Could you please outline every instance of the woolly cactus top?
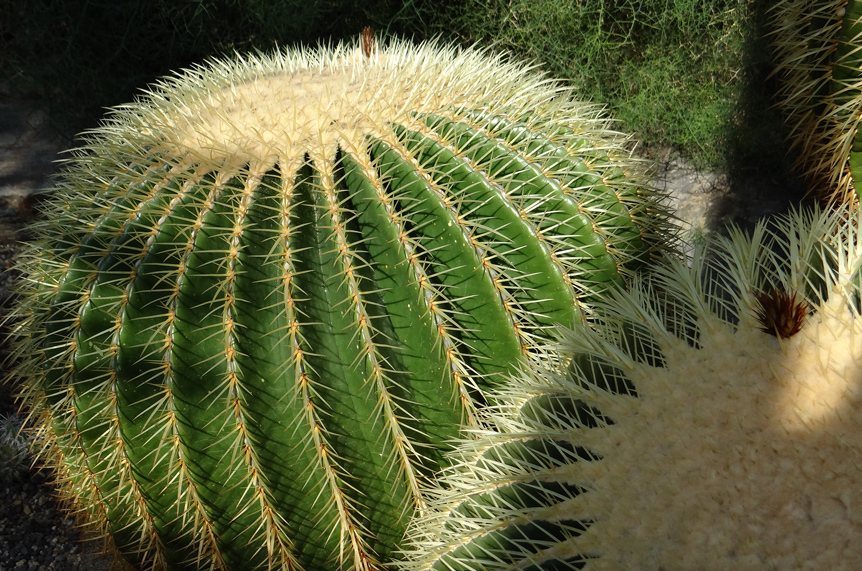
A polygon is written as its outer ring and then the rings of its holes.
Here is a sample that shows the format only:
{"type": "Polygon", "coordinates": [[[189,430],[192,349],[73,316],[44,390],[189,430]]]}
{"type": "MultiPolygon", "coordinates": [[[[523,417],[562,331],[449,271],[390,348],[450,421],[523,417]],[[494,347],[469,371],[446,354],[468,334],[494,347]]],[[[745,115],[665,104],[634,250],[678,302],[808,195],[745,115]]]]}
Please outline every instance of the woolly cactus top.
{"type": "Polygon", "coordinates": [[[858,512],[862,496],[862,318],[859,313],[862,216],[840,211],[812,216],[795,215],[781,222],[776,236],[759,227],[750,239],[738,234],[718,244],[712,263],[698,257],[691,268],[679,263],[661,268],[599,311],[602,316],[593,332],[586,327],[563,333],[560,355],[572,362],[566,374],[552,370],[526,376],[506,391],[506,405],[491,419],[495,430],[462,447],[462,464],[450,472],[435,496],[437,511],[416,525],[417,540],[411,569],[511,569],[517,563],[537,569],[567,568],[562,562],[584,564],[584,569],[848,569],[862,568],[862,519],[858,512]]]}
{"type": "Polygon", "coordinates": [[[638,390],[637,399],[597,397],[592,403],[616,423],[603,430],[590,431],[578,442],[604,459],[583,467],[579,480],[596,483],[595,492],[587,491],[571,515],[586,517],[596,514],[596,522],[576,544],[585,552],[603,555],[592,568],[722,569],[732,563],[736,569],[856,569],[862,565],[862,518],[854,510],[862,502],[859,435],[862,431],[859,396],[862,375],[862,319],[848,311],[846,298],[840,293],[818,307],[799,334],[785,340],[766,334],[748,319],[736,329],[713,315],[699,320],[698,348],[680,340],[666,338],[660,343],[664,367],[632,363],[626,374],[638,390]]]}
{"type": "MultiPolygon", "coordinates": [[[[129,105],[117,118],[116,126],[127,126],[165,146],[172,153],[189,153],[194,158],[241,164],[260,162],[272,164],[279,158],[301,157],[308,152],[314,160],[333,156],[337,147],[360,151],[368,136],[391,138],[391,122],[417,123],[416,114],[462,107],[504,110],[510,114],[523,114],[539,109],[557,111],[543,116],[580,117],[592,106],[568,100],[564,88],[525,67],[477,50],[461,51],[432,44],[414,45],[396,41],[381,49],[342,45],[332,48],[254,56],[228,61],[217,61],[161,83],[144,105],[129,105]]],[[[581,132],[603,123],[597,116],[594,122],[573,121],[581,132]]]]}

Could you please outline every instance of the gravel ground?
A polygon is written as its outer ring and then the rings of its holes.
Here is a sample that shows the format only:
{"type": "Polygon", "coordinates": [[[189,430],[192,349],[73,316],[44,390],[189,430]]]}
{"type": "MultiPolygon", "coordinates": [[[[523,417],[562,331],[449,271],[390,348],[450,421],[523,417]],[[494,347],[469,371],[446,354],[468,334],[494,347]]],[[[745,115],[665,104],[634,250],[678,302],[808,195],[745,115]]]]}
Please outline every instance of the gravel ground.
{"type": "Polygon", "coordinates": [[[111,569],[110,560],[98,554],[100,542],[92,541],[83,543],[81,534],[71,519],[65,517],[56,504],[46,473],[34,471],[20,480],[0,484],[0,571],[107,571],[111,569]]]}
{"type": "MultiPolygon", "coordinates": [[[[0,481],[0,571],[28,571],[45,570],[68,571],[107,571],[112,569],[110,559],[99,555],[100,542],[81,543],[82,535],[57,505],[48,474],[25,466],[19,478],[6,482],[0,481]]],[[[4,100],[0,93],[0,311],[9,304],[7,285],[17,277],[13,259],[20,240],[26,240],[25,225],[34,215],[35,192],[43,187],[59,151],[70,146],[70,140],[52,136],[44,114],[32,111],[29,102],[4,100]]],[[[671,151],[659,150],[652,153],[660,168],[655,185],[669,194],[671,203],[681,219],[689,225],[688,239],[697,239],[733,221],[747,228],[762,216],[781,212],[801,199],[801,187],[772,179],[767,175],[734,182],[719,174],[697,171],[671,151]]],[[[10,386],[0,383],[0,418],[15,413],[10,386]]],[[[5,353],[5,334],[0,332],[0,364],[5,353]]],[[[5,371],[0,371],[0,379],[6,376],[5,371]]]]}

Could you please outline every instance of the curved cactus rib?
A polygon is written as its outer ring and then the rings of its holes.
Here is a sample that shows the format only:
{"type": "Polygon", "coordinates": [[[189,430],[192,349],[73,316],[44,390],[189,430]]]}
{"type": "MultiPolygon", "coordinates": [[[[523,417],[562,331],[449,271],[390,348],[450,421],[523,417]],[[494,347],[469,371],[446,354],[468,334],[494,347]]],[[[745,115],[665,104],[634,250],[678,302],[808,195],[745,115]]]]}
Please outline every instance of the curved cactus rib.
{"type": "MultiPolygon", "coordinates": [[[[523,124],[515,120],[482,112],[465,111],[464,118],[470,120],[471,128],[488,132],[491,136],[502,140],[513,152],[521,146],[526,146],[523,159],[531,163],[548,179],[559,185],[568,200],[580,210],[582,215],[589,214],[585,220],[599,239],[594,238],[593,248],[603,246],[612,251],[626,252],[632,257],[620,268],[615,267],[613,256],[585,250],[584,258],[593,261],[600,268],[605,267],[606,275],[584,278],[585,282],[615,280],[617,272],[639,267],[650,260],[642,255],[644,245],[655,238],[644,234],[650,229],[637,223],[638,216],[657,216],[653,223],[660,227],[663,214],[659,212],[646,213],[641,211],[646,204],[638,195],[646,190],[629,183],[617,161],[610,158],[602,145],[579,137],[576,132],[559,123],[523,124]],[[607,174],[602,173],[603,168],[609,170],[607,174]]],[[[593,291],[585,287],[582,295],[590,295],[593,291]]],[[[575,224],[580,227],[580,219],[575,224]]]]}
{"type": "MultiPolygon", "coordinates": [[[[369,257],[377,261],[374,267],[381,295],[396,308],[390,318],[395,329],[399,331],[401,348],[399,353],[407,371],[411,371],[412,397],[420,408],[413,416],[418,419],[428,418],[419,429],[428,436],[428,442],[447,440],[451,432],[443,427],[451,426],[454,410],[460,409],[459,422],[476,423],[474,372],[464,359],[458,347],[459,342],[451,320],[444,310],[447,296],[433,278],[434,268],[427,259],[419,232],[424,223],[408,215],[411,204],[430,205],[433,201],[425,202],[408,190],[427,184],[386,145],[380,142],[373,145],[371,156],[377,159],[363,167],[365,178],[354,182],[349,179],[356,175],[355,159],[363,154],[344,155],[348,186],[358,195],[355,203],[361,225],[375,228],[377,238],[368,241],[369,257]],[[381,211],[375,220],[368,218],[367,211],[378,206],[381,211]],[[451,378],[450,395],[440,394],[441,387],[446,387],[446,378],[451,378]],[[375,179],[381,184],[372,188],[365,183],[375,179]],[[405,297],[400,293],[406,289],[409,293],[405,297]],[[429,438],[436,433],[438,438],[429,438]]],[[[427,452],[439,457],[441,450],[427,452]]],[[[424,220],[430,221],[434,218],[426,214],[424,220]]]]}
{"type": "Polygon", "coordinates": [[[357,232],[366,237],[362,245],[368,260],[375,260],[366,279],[373,280],[380,303],[390,309],[385,316],[376,308],[374,317],[386,332],[379,344],[401,349],[391,352],[388,374],[404,396],[394,395],[385,416],[392,424],[392,439],[405,441],[401,455],[404,460],[401,470],[407,473],[411,488],[419,495],[421,477],[408,474],[415,469],[428,477],[442,461],[441,450],[431,443],[450,437],[449,431],[443,427],[461,423],[475,417],[472,401],[458,390],[458,366],[451,362],[452,356],[443,352],[438,331],[442,324],[435,324],[431,315],[424,311],[427,297],[435,295],[419,286],[424,274],[415,257],[408,253],[408,240],[404,226],[394,208],[393,197],[387,196],[375,170],[367,158],[364,165],[357,162],[368,153],[342,152],[340,159],[345,185],[353,194],[351,202],[356,211],[357,232]],[[446,383],[447,374],[451,375],[456,382],[446,383]],[[409,466],[406,461],[409,457],[412,461],[409,466]]]}
{"type": "Polygon", "coordinates": [[[243,271],[236,275],[236,326],[243,334],[237,336],[237,363],[244,382],[240,388],[248,421],[248,466],[254,471],[264,523],[267,553],[279,554],[282,568],[301,569],[298,555],[307,539],[298,533],[299,521],[313,511],[313,501],[323,493],[323,482],[310,482],[306,467],[314,464],[319,456],[313,439],[314,405],[306,388],[296,387],[302,375],[301,338],[296,307],[297,297],[303,296],[295,287],[296,268],[291,255],[291,247],[302,228],[296,221],[289,198],[296,192],[293,175],[300,165],[280,165],[253,180],[253,198],[247,217],[247,228],[256,230],[243,232],[239,261],[243,271]],[[256,444],[267,441],[266,447],[256,444]]]}
{"type": "MultiPolygon", "coordinates": [[[[556,189],[537,173],[523,174],[531,169],[521,157],[500,147],[494,139],[488,140],[478,132],[456,122],[429,115],[424,118],[431,130],[422,135],[434,139],[441,149],[448,145],[452,146],[451,156],[444,155],[434,160],[455,165],[454,156],[464,157],[461,165],[448,176],[463,176],[465,191],[469,189],[468,201],[478,205],[469,209],[464,218],[467,224],[476,226],[475,238],[484,248],[484,266],[499,267],[494,285],[501,294],[511,299],[507,306],[514,321],[526,324],[530,322],[522,314],[539,314],[536,326],[578,321],[583,318],[576,311],[573,292],[568,286],[571,278],[546,242],[548,234],[554,233],[546,224],[547,202],[553,200],[556,189]],[[536,242],[528,244],[521,238],[527,235],[537,237],[536,242]]],[[[569,235],[571,247],[577,244],[577,235],[569,235]]],[[[527,328],[520,328],[520,334],[528,336],[527,328]]],[[[585,217],[579,216],[578,222],[587,225],[585,217]]],[[[532,341],[524,339],[521,345],[533,345],[532,341]]]]}
{"type": "MultiPolygon", "coordinates": [[[[422,135],[407,132],[402,135],[408,148],[415,153],[420,164],[432,173],[437,184],[445,188],[452,213],[452,223],[461,227],[475,253],[479,266],[490,281],[509,323],[514,324],[523,356],[527,355],[527,348],[535,345],[535,330],[552,323],[573,323],[580,318],[574,310],[571,292],[567,289],[560,270],[550,259],[549,252],[539,243],[524,238],[533,236],[528,225],[511,204],[498,194],[485,177],[468,167],[457,155],[422,135]],[[530,320],[523,317],[528,314],[537,316],[530,320]]],[[[473,334],[470,342],[488,344],[490,339],[473,334]]],[[[464,288],[464,295],[475,295],[477,301],[486,301],[464,288]]],[[[466,307],[462,311],[466,316],[476,311],[466,307]]]]}
{"type": "MultiPolygon", "coordinates": [[[[570,286],[568,295],[550,290],[545,301],[573,299],[580,314],[584,302],[597,294],[603,280],[619,281],[620,277],[614,260],[607,252],[605,243],[582,210],[583,206],[538,166],[530,162],[530,154],[522,157],[516,150],[493,134],[487,139],[481,135],[483,128],[429,115],[424,119],[444,137],[454,137],[458,151],[471,159],[489,179],[489,183],[501,187],[523,221],[531,227],[530,231],[548,251],[556,268],[579,268],[577,273],[563,272],[562,280],[570,286]]],[[[575,316],[560,314],[550,321],[556,323],[572,322],[582,319],[582,315],[575,316]]],[[[533,281],[540,281],[543,275],[552,274],[559,269],[536,272],[532,277],[533,281]]],[[[549,308],[541,313],[561,312],[563,308],[549,308]]],[[[537,298],[531,291],[529,297],[537,298]]]]}
{"type": "Polygon", "coordinates": [[[229,255],[226,230],[232,226],[229,218],[241,181],[222,174],[203,180],[201,201],[196,216],[189,251],[178,280],[174,318],[177,323],[194,322],[199,326],[191,332],[176,327],[171,344],[171,390],[181,457],[193,485],[195,499],[203,513],[203,528],[212,529],[214,558],[226,566],[242,557],[234,549],[250,539],[242,536],[244,528],[252,525],[251,518],[232,517],[243,508],[235,490],[243,489],[243,482],[235,467],[237,429],[230,401],[230,384],[234,366],[230,335],[231,321],[225,318],[233,301],[231,293],[224,288],[231,277],[229,267],[223,275],[223,258],[229,255]],[[226,495],[216,482],[235,492],[226,495]]]}
{"type": "MultiPolygon", "coordinates": [[[[200,556],[197,541],[211,548],[215,543],[214,534],[201,507],[193,480],[188,473],[180,447],[175,398],[172,356],[180,278],[188,264],[188,254],[193,247],[194,233],[177,220],[195,220],[202,201],[202,185],[188,184],[179,189],[163,222],[155,226],[158,231],[141,255],[128,256],[135,264],[132,281],[126,288],[127,305],[122,317],[121,336],[116,355],[119,419],[126,452],[159,536],[158,544],[140,546],[139,560],[152,559],[154,567],[161,564],[182,569],[200,556]]],[[[199,183],[200,178],[196,176],[191,179],[199,183]]]]}
{"type": "Polygon", "coordinates": [[[464,122],[473,130],[490,134],[506,152],[493,151],[482,163],[488,171],[495,168],[502,169],[498,183],[517,196],[520,188],[546,188],[544,197],[526,195],[520,200],[522,213],[528,211],[537,224],[537,236],[550,249],[555,260],[569,268],[568,279],[578,305],[583,312],[592,301],[600,299],[608,288],[620,285],[624,277],[651,260],[644,247],[673,225],[661,210],[646,208],[648,191],[628,183],[618,163],[607,156],[607,149],[578,138],[575,132],[558,124],[518,124],[511,120],[481,112],[465,112],[464,122]],[[518,145],[527,147],[522,157],[517,153],[518,145]],[[650,219],[648,226],[641,223],[642,219],[650,219]],[[561,200],[557,201],[557,191],[562,192],[561,200]],[[546,202],[555,196],[553,203],[546,202]]]}
{"type": "Polygon", "coordinates": [[[329,478],[341,522],[340,533],[348,536],[355,567],[372,569],[376,564],[373,553],[400,537],[399,527],[409,514],[403,500],[407,495],[398,468],[392,466],[391,442],[375,428],[382,422],[374,415],[381,395],[375,395],[376,385],[371,380],[374,374],[363,357],[366,350],[357,335],[358,322],[349,305],[353,299],[344,278],[351,266],[341,257],[346,246],[340,201],[331,186],[331,175],[313,175],[298,187],[298,201],[307,212],[300,218],[315,221],[299,237],[297,286],[307,297],[302,309],[307,319],[304,336],[309,345],[305,358],[309,366],[309,381],[320,401],[320,430],[326,433],[328,442],[323,445],[321,462],[329,462],[333,467],[329,478]],[[387,527],[373,516],[386,513],[389,518],[387,527]],[[376,550],[369,544],[373,541],[382,543],[376,550]],[[356,486],[363,481],[362,493],[356,486]],[[390,533],[396,537],[385,540],[390,533]]]}
{"type": "MultiPolygon", "coordinates": [[[[255,343],[244,343],[249,325],[258,325],[254,308],[248,308],[243,316],[242,305],[252,300],[267,299],[256,296],[272,294],[272,283],[259,289],[254,276],[247,276],[262,260],[273,260],[273,253],[268,249],[266,254],[261,254],[260,246],[252,237],[252,229],[261,228],[260,209],[265,204],[261,196],[269,186],[277,186],[278,180],[274,172],[264,173],[260,165],[250,167],[249,177],[245,182],[229,241],[230,251],[228,277],[233,279],[227,285],[233,301],[225,318],[229,356],[234,355],[233,367],[229,375],[231,406],[237,422],[238,442],[248,473],[247,493],[252,497],[246,499],[250,513],[258,515],[258,528],[250,531],[261,546],[261,552],[267,555],[267,566],[285,569],[299,569],[299,564],[289,531],[278,516],[287,506],[276,497],[270,482],[283,468],[275,467],[265,461],[274,459],[254,444],[268,435],[258,427],[268,411],[254,407],[262,400],[253,379],[278,379],[280,371],[272,371],[273,375],[261,376],[256,361],[270,359],[272,355],[260,354],[258,342],[266,336],[265,328],[254,336],[255,343]]],[[[275,347],[269,346],[267,350],[278,352],[275,347]]],[[[271,310],[262,312],[268,316],[273,314],[271,310]]],[[[266,397],[273,398],[276,394],[269,393],[266,397]]],[[[289,388],[282,383],[281,390],[289,388]]]]}
{"type": "MultiPolygon", "coordinates": [[[[121,316],[127,302],[124,285],[134,277],[134,268],[122,263],[123,248],[134,250],[142,245],[140,239],[134,244],[112,244],[103,238],[121,229],[115,220],[105,215],[97,224],[70,266],[77,269],[77,273],[70,271],[60,290],[79,289],[81,305],[75,318],[76,325],[70,347],[73,352],[67,373],[59,369],[46,373],[46,381],[67,383],[74,411],[66,428],[74,437],[86,460],[70,477],[81,482],[92,481],[93,506],[104,505],[106,519],[118,543],[130,546],[153,543],[156,539],[151,518],[142,507],[143,503],[127,462],[119,430],[117,384],[112,362],[116,357],[121,316]],[[99,455],[108,443],[115,445],[111,454],[99,455]],[[124,501],[126,496],[132,498],[131,502],[124,501]]],[[[137,211],[130,209],[130,215],[123,224],[122,230],[134,232],[141,218],[152,217],[152,209],[137,211]]],[[[149,198],[160,192],[145,185],[142,189],[149,198]]],[[[158,211],[164,198],[162,191],[160,198],[148,205],[158,211]]],[[[118,200],[116,206],[121,212],[127,203],[118,200]]],[[[64,304],[62,296],[57,296],[56,303],[64,304]]]]}
{"type": "MultiPolygon", "coordinates": [[[[431,281],[431,286],[444,290],[444,302],[439,304],[432,298],[427,308],[446,334],[440,336],[446,352],[452,355],[464,379],[482,377],[484,383],[493,384],[492,374],[509,370],[510,364],[517,361],[521,352],[521,346],[514,330],[509,325],[509,318],[498,301],[499,297],[474,247],[451,207],[452,198],[443,189],[432,186],[405,157],[411,156],[406,149],[399,152],[379,141],[375,146],[376,156],[384,183],[391,189],[397,184],[398,192],[394,196],[408,225],[408,236],[412,236],[427,267],[422,273],[431,281]],[[472,354],[481,355],[481,359],[464,358],[472,354]]],[[[471,400],[477,398],[476,387],[468,387],[475,390],[471,400]]]]}
{"type": "MultiPolygon", "coordinates": [[[[839,34],[833,70],[832,90],[835,94],[837,113],[845,125],[851,126],[852,137],[849,148],[845,152],[849,173],[855,187],[862,188],[862,135],[859,131],[860,113],[860,90],[862,90],[862,2],[855,0],[848,0],[844,7],[844,16],[839,34]]],[[[862,191],[857,190],[857,195],[861,195],[862,191]]]]}

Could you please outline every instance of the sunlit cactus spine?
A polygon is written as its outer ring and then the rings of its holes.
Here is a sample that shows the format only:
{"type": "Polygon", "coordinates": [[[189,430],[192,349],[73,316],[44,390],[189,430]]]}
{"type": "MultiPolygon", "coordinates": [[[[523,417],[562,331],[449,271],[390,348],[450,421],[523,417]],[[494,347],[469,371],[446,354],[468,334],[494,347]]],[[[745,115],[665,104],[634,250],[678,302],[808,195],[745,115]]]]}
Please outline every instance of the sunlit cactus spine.
{"type": "Polygon", "coordinates": [[[665,570],[862,569],[862,470],[862,316],[860,310],[862,251],[862,215],[846,206],[831,213],[793,213],[770,229],[762,223],[749,238],[737,231],[691,263],[675,262],[661,265],[598,309],[595,325],[561,330],[557,353],[563,365],[524,373],[498,394],[502,406],[490,418],[488,427],[458,449],[455,462],[429,496],[430,511],[411,529],[412,547],[403,569],[444,571],[661,569],[665,570]]]}
{"type": "Polygon", "coordinates": [[[672,238],[666,212],[644,181],[642,166],[596,107],[574,101],[569,91],[525,66],[485,52],[397,42],[378,47],[367,33],[362,44],[215,61],[164,80],[136,102],[117,109],[84,140],[53,188],[53,198],[21,263],[26,273],[12,320],[20,362],[14,372],[46,462],[55,468],[63,494],[82,518],[100,530],[127,562],[146,569],[210,569],[373,570],[394,558],[411,515],[424,511],[421,493],[462,423],[475,426],[487,390],[535,356],[554,325],[580,323],[591,304],[664,249],[672,238]]]}
{"type": "Polygon", "coordinates": [[[862,192],[862,134],[858,129],[862,111],[862,0],[778,0],[770,6],[771,35],[776,53],[775,72],[783,83],[779,93],[779,103],[787,115],[792,150],[798,153],[797,164],[811,180],[813,190],[823,198],[832,202],[857,201],[862,192]]]}

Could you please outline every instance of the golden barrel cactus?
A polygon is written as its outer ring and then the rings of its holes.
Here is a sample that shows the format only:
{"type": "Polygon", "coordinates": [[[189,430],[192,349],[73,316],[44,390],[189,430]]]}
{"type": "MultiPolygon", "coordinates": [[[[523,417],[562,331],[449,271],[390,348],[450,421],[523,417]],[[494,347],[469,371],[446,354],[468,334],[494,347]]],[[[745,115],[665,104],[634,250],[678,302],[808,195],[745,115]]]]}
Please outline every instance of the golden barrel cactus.
{"type": "Polygon", "coordinates": [[[54,187],[34,244],[21,257],[25,274],[13,320],[20,363],[15,370],[45,461],[56,469],[64,496],[131,563],[147,569],[373,570],[394,558],[411,515],[424,510],[422,491],[463,423],[475,425],[487,390],[543,350],[541,342],[555,324],[581,322],[590,304],[667,246],[667,215],[642,178],[641,167],[596,107],[576,102],[569,91],[526,67],[480,51],[396,42],[378,48],[367,34],[362,44],[214,61],[164,80],[136,102],[115,110],[101,126],[88,134],[54,187]]]}
{"type": "Polygon", "coordinates": [[[862,133],[858,132],[862,116],[862,0],[778,0],[769,7],[771,29],[769,33],[775,48],[775,72],[783,84],[778,93],[780,107],[785,111],[790,129],[791,149],[797,153],[797,166],[809,179],[816,194],[829,202],[855,202],[862,193],[862,133]]]}

